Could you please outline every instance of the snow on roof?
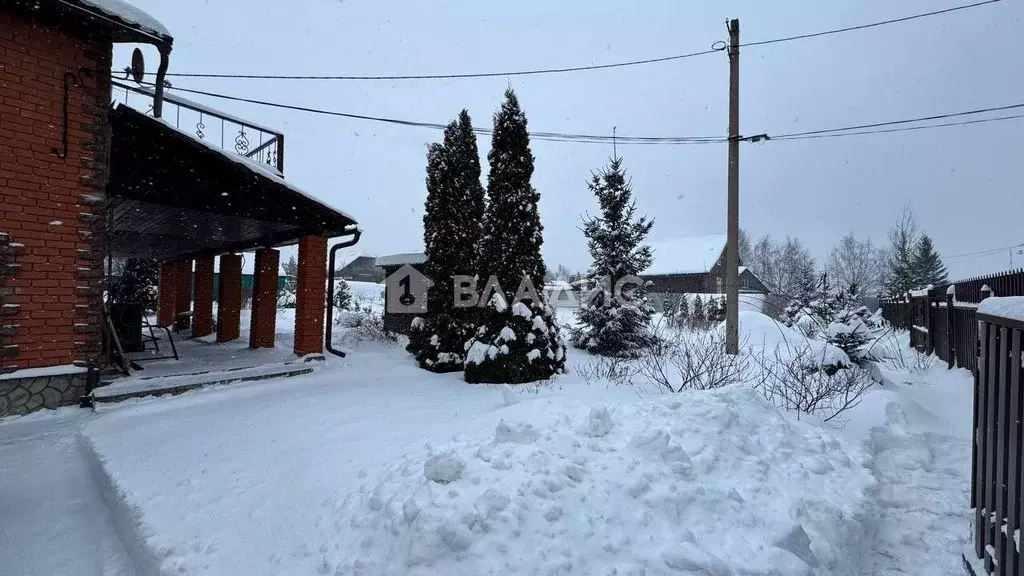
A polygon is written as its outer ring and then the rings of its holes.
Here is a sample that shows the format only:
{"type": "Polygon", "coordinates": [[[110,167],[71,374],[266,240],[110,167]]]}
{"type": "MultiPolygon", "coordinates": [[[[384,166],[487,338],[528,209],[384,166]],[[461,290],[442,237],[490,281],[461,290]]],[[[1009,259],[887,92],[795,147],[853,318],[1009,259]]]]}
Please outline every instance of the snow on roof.
{"type": "MultiPolygon", "coordinates": [[[[156,118],[143,114],[144,118],[160,123],[169,128],[187,136],[194,141],[215,152],[233,161],[245,166],[255,173],[278,182],[293,192],[340,214],[355,223],[356,219],[347,213],[328,204],[322,200],[302,190],[284,179],[277,170],[245,156],[222,149],[190,133],[180,129],[162,118],[156,118]]],[[[118,107],[125,106],[119,103],[118,107]]]]}
{"type": "Polygon", "coordinates": [[[1015,296],[1011,297],[991,297],[982,301],[978,307],[977,312],[1016,320],[1024,322],[1024,296],[1015,296]]]}
{"type": "Polygon", "coordinates": [[[131,26],[136,27],[144,31],[161,37],[165,40],[173,40],[171,33],[163,24],[147,13],[124,0],[77,0],[80,4],[93,7],[108,15],[116,18],[131,26]]]}
{"type": "Polygon", "coordinates": [[[426,262],[426,257],[424,253],[420,252],[414,253],[400,253],[378,257],[374,264],[379,267],[400,266],[407,264],[422,264],[426,262]]]}
{"type": "Polygon", "coordinates": [[[719,259],[726,245],[726,235],[714,235],[669,239],[651,242],[653,261],[651,267],[643,273],[649,275],[689,274],[704,273],[709,271],[719,259]]]}

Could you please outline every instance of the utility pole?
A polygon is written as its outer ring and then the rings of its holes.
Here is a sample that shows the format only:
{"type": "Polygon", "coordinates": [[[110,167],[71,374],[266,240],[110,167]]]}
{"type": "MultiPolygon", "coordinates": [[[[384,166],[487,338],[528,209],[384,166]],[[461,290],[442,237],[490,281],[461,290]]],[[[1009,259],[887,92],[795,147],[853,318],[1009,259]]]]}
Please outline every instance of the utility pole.
{"type": "Polygon", "coordinates": [[[739,19],[732,19],[728,24],[730,38],[728,52],[730,67],[729,107],[728,170],[728,210],[726,257],[726,354],[735,355],[739,353],[739,334],[738,319],[739,285],[738,271],[739,263],[739,84],[739,19]]]}

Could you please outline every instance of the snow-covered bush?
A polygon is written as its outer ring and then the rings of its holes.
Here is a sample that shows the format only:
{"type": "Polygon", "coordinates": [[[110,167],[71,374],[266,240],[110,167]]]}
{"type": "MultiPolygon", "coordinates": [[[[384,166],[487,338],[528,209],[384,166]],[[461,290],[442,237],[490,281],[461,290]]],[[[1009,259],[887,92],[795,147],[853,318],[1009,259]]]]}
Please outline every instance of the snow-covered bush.
{"type": "Polygon", "coordinates": [[[368,341],[377,342],[393,342],[397,340],[398,335],[386,329],[384,323],[383,312],[381,308],[367,304],[361,307],[356,307],[352,310],[340,311],[336,316],[336,325],[340,328],[341,340],[347,344],[354,344],[368,341]]]}
{"type": "Polygon", "coordinates": [[[583,381],[588,384],[597,384],[632,385],[638,373],[638,360],[631,358],[593,355],[575,367],[574,373],[583,381]]]}
{"type": "Polygon", "coordinates": [[[844,367],[822,363],[821,358],[810,346],[788,349],[780,345],[772,351],[761,350],[750,355],[756,367],[753,386],[769,402],[778,408],[814,415],[827,422],[833,420],[847,410],[859,404],[863,395],[874,383],[869,372],[855,365],[844,367]]]}
{"type": "Polygon", "coordinates": [[[494,293],[488,304],[489,313],[486,323],[478,327],[472,338],[465,342],[465,381],[472,383],[522,383],[546,379],[555,374],[564,373],[565,355],[565,344],[554,318],[553,310],[548,306],[529,305],[525,302],[517,302],[509,307],[500,294],[494,293]]]}
{"type": "Polygon", "coordinates": [[[679,392],[685,390],[708,390],[743,381],[747,373],[747,358],[742,355],[730,355],[725,352],[724,340],[720,334],[712,331],[696,331],[687,333],[677,333],[673,336],[660,338],[646,350],[637,363],[637,373],[655,385],[663,392],[679,392]]]}
{"type": "Polygon", "coordinates": [[[472,334],[472,325],[468,320],[466,310],[446,310],[417,318],[413,321],[406,350],[414,356],[422,368],[436,372],[450,372],[462,370],[465,358],[464,344],[472,334]]]}
{"type": "Polygon", "coordinates": [[[828,326],[825,332],[826,341],[840,348],[853,360],[857,361],[870,359],[871,345],[885,330],[879,311],[872,315],[865,306],[856,305],[847,307],[839,311],[828,326]]]}

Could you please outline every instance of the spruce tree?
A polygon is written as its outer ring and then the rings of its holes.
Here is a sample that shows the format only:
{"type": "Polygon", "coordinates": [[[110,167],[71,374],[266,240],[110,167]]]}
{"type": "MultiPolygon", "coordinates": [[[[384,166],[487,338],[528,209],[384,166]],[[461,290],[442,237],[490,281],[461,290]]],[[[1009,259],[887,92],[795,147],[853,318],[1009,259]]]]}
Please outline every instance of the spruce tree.
{"type": "Polygon", "coordinates": [[[155,260],[140,258],[127,258],[121,266],[121,273],[111,288],[110,298],[115,303],[125,303],[142,304],[145,310],[156,310],[157,288],[159,281],[159,265],[155,260]]]}
{"type": "Polygon", "coordinates": [[[696,328],[705,328],[707,324],[707,319],[704,304],[700,294],[697,294],[694,301],[692,312],[690,316],[692,326],[696,328]]]}
{"type": "Polygon", "coordinates": [[[622,290],[623,294],[616,294],[615,290],[620,280],[629,277],[636,277],[652,264],[651,248],[643,243],[653,225],[646,217],[637,217],[630,184],[625,175],[621,158],[613,157],[605,170],[593,175],[587,187],[597,197],[601,214],[584,221],[583,231],[588,240],[588,247],[593,260],[589,275],[598,280],[598,286],[585,297],[577,312],[579,327],[572,331],[571,338],[574,345],[599,355],[620,357],[636,355],[655,340],[651,331],[651,318],[654,310],[647,298],[643,282],[630,283],[628,291],[622,290]]]}
{"type": "MultiPolygon", "coordinates": [[[[342,278],[338,278],[335,284],[334,301],[333,305],[337,310],[346,311],[350,310],[352,305],[352,297],[350,288],[348,282],[342,278]]],[[[295,307],[293,302],[291,307],[295,307]]]]}
{"type": "Polygon", "coordinates": [[[916,260],[915,255],[919,232],[915,219],[909,208],[905,208],[900,220],[893,226],[889,233],[890,246],[886,260],[884,288],[886,293],[890,296],[899,296],[918,287],[918,280],[915,273],[916,260]]]}
{"type": "Polygon", "coordinates": [[[917,288],[922,288],[928,285],[940,285],[948,282],[948,272],[935,248],[929,235],[922,233],[915,247],[913,256],[911,272],[917,288]]]}
{"type": "Polygon", "coordinates": [[[495,115],[491,149],[488,155],[489,168],[484,231],[478,267],[482,284],[494,277],[508,297],[483,295],[487,299],[481,324],[466,345],[465,379],[469,382],[518,383],[545,379],[564,371],[565,346],[552,309],[547,304],[543,292],[545,269],[541,256],[542,228],[538,211],[539,194],[531,185],[534,158],[530,149],[526,118],[513,91],[509,89],[499,112],[495,115]],[[532,289],[528,294],[518,294],[521,283],[532,289]]]}
{"type": "Polygon", "coordinates": [[[682,294],[676,311],[676,325],[681,326],[685,326],[689,324],[691,315],[688,296],[687,294],[682,294]]]}
{"type": "Polygon", "coordinates": [[[464,109],[457,119],[446,127],[442,144],[433,144],[428,150],[427,179],[427,197],[424,217],[425,273],[432,282],[427,295],[427,315],[420,321],[415,322],[407,349],[415,356],[421,367],[438,372],[462,370],[465,351],[464,344],[473,332],[475,317],[471,308],[457,307],[454,300],[455,276],[474,275],[484,207],[484,193],[480,178],[481,171],[476,139],[468,112],[464,109]]]}

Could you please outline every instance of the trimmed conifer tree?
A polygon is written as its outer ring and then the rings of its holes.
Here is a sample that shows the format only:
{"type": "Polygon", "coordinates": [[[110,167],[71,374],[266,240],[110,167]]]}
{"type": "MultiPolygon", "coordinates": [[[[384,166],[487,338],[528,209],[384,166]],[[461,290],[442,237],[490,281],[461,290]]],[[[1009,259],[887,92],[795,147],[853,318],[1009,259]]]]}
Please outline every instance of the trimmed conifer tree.
{"type": "Polygon", "coordinates": [[[539,193],[531,186],[534,158],[530,149],[526,118],[513,91],[508,88],[500,111],[495,114],[491,149],[488,155],[489,166],[484,232],[478,264],[481,285],[488,286],[492,277],[508,297],[488,289],[481,297],[487,305],[482,310],[482,323],[466,344],[465,378],[467,382],[518,383],[542,380],[564,371],[565,346],[552,309],[547,304],[543,291],[545,268],[541,255],[542,230],[538,209],[539,193]]]}
{"type": "Polygon", "coordinates": [[[618,357],[635,356],[655,340],[651,330],[651,320],[654,310],[648,299],[642,282],[631,282],[627,290],[615,291],[621,279],[637,276],[650,266],[653,260],[650,246],[643,244],[654,222],[644,216],[637,218],[630,183],[626,177],[621,158],[616,156],[611,159],[607,167],[593,176],[587,187],[597,197],[601,215],[585,219],[583,230],[593,262],[588,275],[597,280],[597,286],[585,296],[577,312],[579,327],[571,331],[571,339],[574,345],[600,355],[618,357]]]}
{"type": "Polygon", "coordinates": [[[911,275],[915,281],[916,287],[922,288],[928,285],[940,285],[948,282],[948,272],[934,246],[932,240],[928,234],[922,234],[914,248],[911,270],[911,275]]]}
{"type": "Polygon", "coordinates": [[[476,139],[468,112],[464,109],[457,119],[446,127],[442,144],[434,144],[429,147],[426,184],[428,192],[424,217],[425,273],[432,282],[427,294],[427,315],[414,322],[407,350],[413,354],[422,368],[439,372],[455,371],[463,368],[465,352],[464,344],[473,332],[476,319],[473,308],[457,307],[454,300],[454,284],[457,276],[473,275],[481,236],[484,205],[484,193],[480,178],[481,171],[476,139]]]}

